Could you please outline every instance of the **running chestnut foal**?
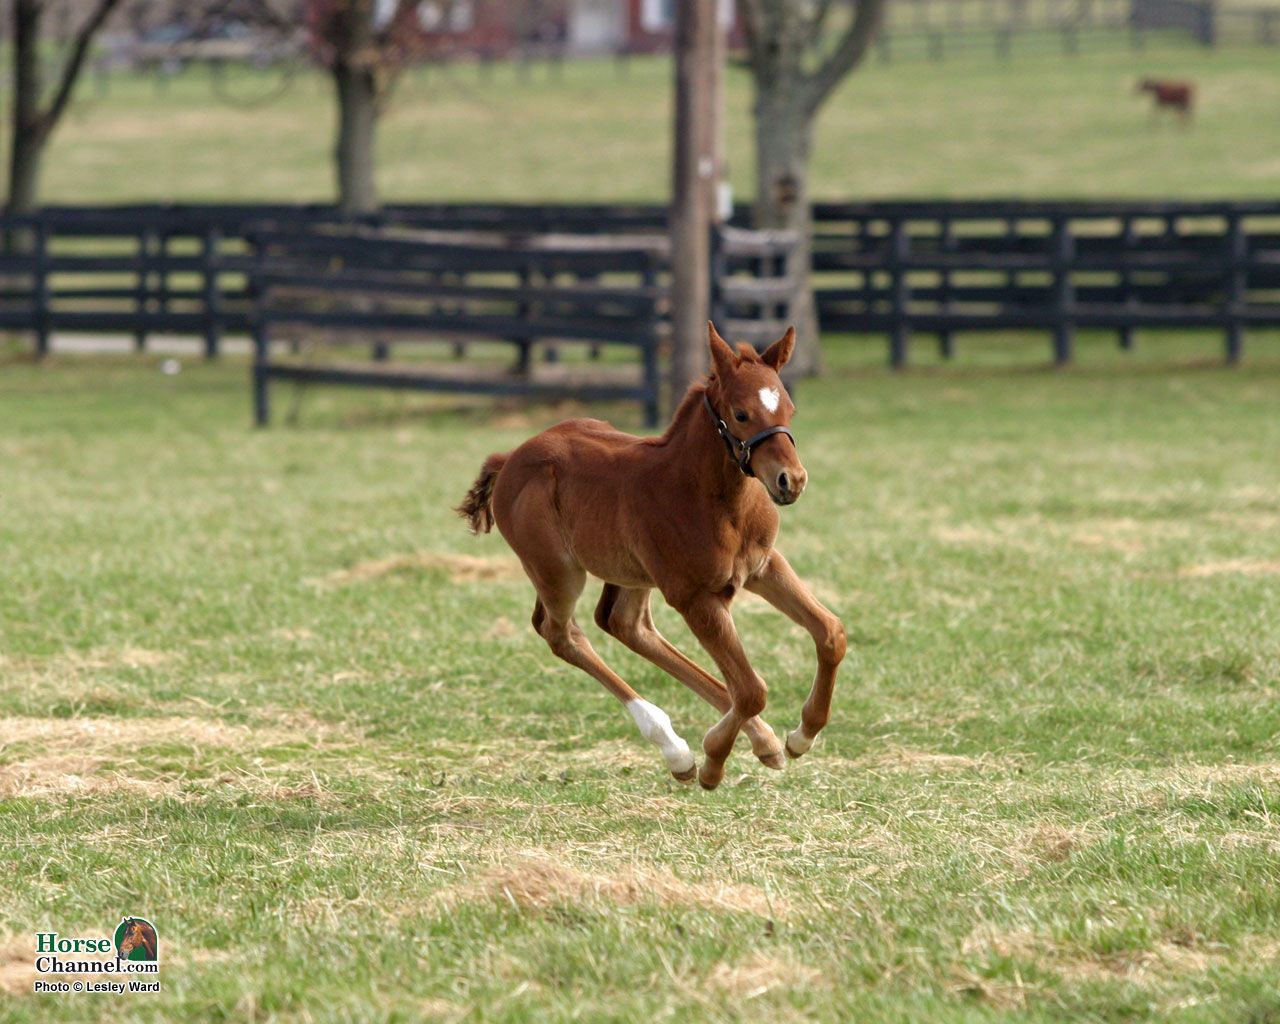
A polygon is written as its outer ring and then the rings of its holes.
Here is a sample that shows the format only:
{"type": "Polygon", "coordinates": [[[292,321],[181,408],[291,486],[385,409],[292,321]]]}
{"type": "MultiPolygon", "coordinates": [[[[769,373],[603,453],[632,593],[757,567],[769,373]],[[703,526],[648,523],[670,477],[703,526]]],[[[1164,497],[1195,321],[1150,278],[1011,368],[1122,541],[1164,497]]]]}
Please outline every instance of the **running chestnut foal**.
{"type": "Polygon", "coordinates": [[[594,618],[600,628],[695,691],[724,715],[705,735],[699,782],[709,790],[719,785],[739,730],[747,734],[754,754],[771,769],[806,753],[828,720],[836,673],[847,647],[841,621],[817,601],[775,546],[781,507],[796,502],[808,481],[789,427],[795,408],[778,375],[795,348],[794,328],[760,355],[744,344],[732,349],[708,324],[712,374],[689,389],[662,437],[637,438],[596,419],[572,419],[542,432],[509,453],[490,455],[458,511],[478,534],[496,526],[520,560],[537,593],[531,623],[557,656],[591,674],[628,708],[642,735],[660,749],[671,772],[680,781],[691,781],[697,768],[694,756],[663,710],[642,698],[602,660],[575,621],[574,611],[589,573],[605,582],[594,618]],[[731,600],[743,588],[759,595],[810,632],[816,644],[818,668],[798,726],[783,743],[760,716],[766,706],[766,684],[749,663],[730,613],[731,600]],[[719,668],[723,682],[697,665],[657,632],[650,612],[649,595],[655,587],[684,620],[719,668]]]}

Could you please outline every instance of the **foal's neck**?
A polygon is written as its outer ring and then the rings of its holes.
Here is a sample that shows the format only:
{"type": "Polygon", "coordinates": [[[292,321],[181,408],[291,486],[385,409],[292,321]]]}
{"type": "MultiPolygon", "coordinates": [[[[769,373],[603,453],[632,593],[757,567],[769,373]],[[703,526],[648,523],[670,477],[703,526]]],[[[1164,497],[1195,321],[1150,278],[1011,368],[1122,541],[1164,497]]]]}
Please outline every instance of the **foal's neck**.
{"type": "Polygon", "coordinates": [[[704,400],[705,386],[695,384],[684,397],[663,437],[667,458],[681,470],[694,494],[704,495],[708,503],[723,503],[731,513],[739,505],[747,490],[748,479],[732,460],[705,406],[704,400]]]}

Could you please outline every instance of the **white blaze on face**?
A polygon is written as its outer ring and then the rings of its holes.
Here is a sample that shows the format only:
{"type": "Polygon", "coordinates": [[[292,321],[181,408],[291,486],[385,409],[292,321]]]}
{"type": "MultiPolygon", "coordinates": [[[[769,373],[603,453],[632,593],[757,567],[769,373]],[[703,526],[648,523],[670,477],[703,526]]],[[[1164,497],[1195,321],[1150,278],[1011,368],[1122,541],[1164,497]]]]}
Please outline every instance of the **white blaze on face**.
{"type": "Polygon", "coordinates": [[[758,393],[760,401],[766,410],[770,413],[775,413],[779,407],[780,399],[780,392],[775,388],[770,388],[766,387],[760,389],[758,393]]]}
{"type": "Polygon", "coordinates": [[[626,702],[626,706],[644,737],[660,748],[671,772],[682,774],[689,771],[695,763],[688,744],[673,731],[669,716],[660,708],[642,699],[626,702]]]}

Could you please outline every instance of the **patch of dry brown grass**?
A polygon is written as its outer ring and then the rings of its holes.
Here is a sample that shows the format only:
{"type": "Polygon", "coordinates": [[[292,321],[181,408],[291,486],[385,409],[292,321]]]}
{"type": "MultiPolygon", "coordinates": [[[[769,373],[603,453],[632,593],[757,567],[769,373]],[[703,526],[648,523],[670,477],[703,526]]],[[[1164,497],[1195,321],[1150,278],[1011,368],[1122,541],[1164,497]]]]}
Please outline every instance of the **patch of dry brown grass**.
{"type": "Polygon", "coordinates": [[[101,647],[86,651],[68,651],[49,656],[7,656],[0,653],[0,668],[6,676],[20,674],[33,677],[54,678],[76,678],[86,673],[118,669],[152,669],[170,664],[179,657],[175,652],[156,651],[133,646],[118,648],[101,647]]]}
{"type": "Polygon", "coordinates": [[[426,998],[416,1004],[415,1010],[423,1019],[432,1020],[459,1020],[470,1012],[468,1007],[440,998],[426,998]]]}
{"type": "MultiPolygon", "coordinates": [[[[1003,930],[987,923],[974,929],[962,943],[961,952],[966,957],[1005,959],[1024,962],[1071,983],[1120,981],[1155,990],[1174,979],[1201,974],[1223,966],[1266,963],[1274,959],[1280,943],[1268,936],[1249,936],[1233,949],[1189,933],[1167,936],[1144,948],[1102,953],[1063,944],[1046,935],[1027,929],[1003,930]]],[[[1030,988],[985,978],[962,965],[955,972],[959,986],[999,1005],[1023,1005],[1030,988]]]]}
{"type": "Polygon", "coordinates": [[[1213,522],[1241,529],[1248,532],[1264,532],[1269,533],[1280,530],[1280,515],[1271,513],[1253,512],[1215,512],[1210,514],[1208,518],[1213,522]]]}
{"type": "Polygon", "coordinates": [[[1031,519],[1008,518],[982,524],[966,523],[947,524],[934,526],[929,533],[938,542],[952,546],[1013,550],[1029,553],[1033,553],[1041,549],[1041,544],[1025,534],[1036,525],[1031,519]]]}
{"type": "Polygon", "coordinates": [[[1273,762],[1251,763],[1224,762],[1217,764],[1197,764],[1181,766],[1174,771],[1179,778],[1214,783],[1235,783],[1252,781],[1274,783],[1280,781],[1280,763],[1273,762]]]}
{"type": "Polygon", "coordinates": [[[34,942],[32,936],[12,935],[0,941],[0,990],[12,995],[30,994],[36,977],[34,966],[34,942]]]}
{"type": "Polygon", "coordinates": [[[1007,759],[984,754],[978,758],[968,756],[912,749],[894,745],[875,752],[870,752],[851,763],[862,768],[884,769],[911,772],[925,770],[986,770],[1007,768],[1012,766],[1007,759]]]}
{"type": "Polygon", "coordinates": [[[1092,842],[1092,836],[1085,830],[1078,828],[1070,828],[1052,824],[1038,826],[1020,835],[1017,843],[1021,850],[1042,864],[1060,863],[1068,858],[1071,854],[1092,842]]]}
{"type": "Polygon", "coordinates": [[[1019,974],[1013,981],[986,977],[966,968],[958,967],[952,971],[952,981],[949,988],[953,992],[977,999],[997,1009],[1008,1010],[1020,1010],[1027,1006],[1029,996],[1035,989],[1029,987],[1019,974]]]}
{"type": "Polygon", "coordinates": [[[479,581],[519,579],[523,574],[518,561],[513,558],[493,558],[432,552],[420,552],[395,555],[380,559],[360,562],[348,569],[336,571],[308,582],[320,587],[336,587],[378,579],[389,574],[411,572],[446,572],[452,582],[458,583],[479,581]]]}
{"type": "Polygon", "coordinates": [[[181,786],[176,779],[141,779],[118,771],[100,772],[107,760],[101,757],[87,757],[76,755],[44,755],[0,767],[0,797],[34,797],[54,795],[108,795],[125,791],[140,792],[155,798],[175,794],[181,786]]]}
{"type": "Polygon", "coordinates": [[[741,960],[732,962],[724,961],[717,963],[709,973],[706,980],[709,987],[741,999],[754,999],[772,990],[815,986],[822,983],[821,972],[803,964],[790,955],[772,954],[757,950],[741,960]]]}
{"type": "Polygon", "coordinates": [[[1260,576],[1280,575],[1280,560],[1265,560],[1240,558],[1209,562],[1186,566],[1178,570],[1177,575],[1184,578],[1203,578],[1227,575],[1260,576]]]}
{"type": "Polygon", "coordinates": [[[668,907],[701,907],[705,909],[748,913],[767,918],[784,916],[791,910],[786,902],[754,885],[714,879],[694,882],[681,879],[665,867],[635,864],[620,865],[610,872],[587,872],[574,867],[568,857],[543,848],[510,853],[481,871],[474,880],[447,889],[439,896],[444,906],[481,899],[504,901],[520,909],[542,912],[557,906],[590,904],[617,906],[654,903],[668,907]]]}
{"type": "Polygon", "coordinates": [[[505,639],[518,635],[519,631],[509,618],[500,615],[492,624],[486,632],[487,637],[495,639],[505,639]]]}
{"type": "Polygon", "coordinates": [[[323,794],[318,781],[286,782],[265,775],[239,771],[196,784],[176,775],[155,775],[130,756],[137,748],[155,744],[182,743],[197,748],[218,748],[241,751],[304,740],[323,744],[346,734],[307,715],[297,722],[266,727],[252,727],[187,716],[134,718],[62,718],[0,717],[0,757],[19,743],[36,749],[0,766],[0,797],[103,794],[131,791],[154,797],[177,795],[190,785],[212,786],[228,785],[276,800],[317,798],[323,794]]]}

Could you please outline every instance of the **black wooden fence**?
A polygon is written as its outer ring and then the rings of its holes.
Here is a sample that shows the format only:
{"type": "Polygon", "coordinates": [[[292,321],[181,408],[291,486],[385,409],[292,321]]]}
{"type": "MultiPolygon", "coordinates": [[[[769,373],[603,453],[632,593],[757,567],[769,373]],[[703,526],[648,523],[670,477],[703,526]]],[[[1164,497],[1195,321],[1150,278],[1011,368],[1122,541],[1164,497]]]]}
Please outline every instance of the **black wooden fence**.
{"type": "MultiPolygon", "coordinates": [[[[955,331],[1044,329],[1054,337],[1056,358],[1068,360],[1076,327],[1113,328],[1127,345],[1137,327],[1221,329],[1228,359],[1238,359],[1247,328],[1280,326],[1280,202],[1123,202],[960,201],[816,204],[812,277],[821,325],[827,331],[885,334],[894,363],[904,362],[912,333],[935,332],[949,352],[955,331]]],[[[32,332],[42,353],[52,331],[131,333],[141,346],[152,332],[202,335],[212,356],[224,332],[249,332],[254,312],[252,277],[258,267],[252,234],[263,229],[306,231],[341,221],[332,206],[252,205],[48,208],[32,219],[0,220],[0,230],[26,237],[28,244],[0,258],[0,328],[32,332]]],[[[549,234],[653,235],[665,228],[665,208],[653,205],[424,204],[388,207],[368,225],[488,232],[512,247],[549,234]]],[[[768,305],[769,283],[730,285],[722,295],[740,301],[755,288],[757,314],[768,305]]],[[[739,209],[734,221],[746,222],[747,210],[739,209]]]]}
{"type": "Polygon", "coordinates": [[[1131,27],[1135,32],[1170,31],[1184,35],[1207,47],[1229,44],[1269,46],[1280,45],[1280,7],[1265,3],[1250,5],[1236,3],[1224,4],[1214,0],[1131,0],[1131,27]]]}
{"type": "Polygon", "coordinates": [[[268,382],[277,380],[553,398],[640,400],[648,424],[657,423],[660,392],[659,362],[661,295],[658,280],[659,259],[651,247],[589,244],[593,241],[537,238],[523,244],[468,242],[339,227],[289,231],[271,230],[253,236],[262,266],[253,278],[256,292],[254,383],[256,422],[269,421],[268,382]],[[391,350],[433,341],[457,345],[490,340],[510,346],[514,359],[488,371],[474,362],[390,361],[391,350]],[[640,358],[622,366],[596,362],[537,367],[530,353],[538,343],[590,346],[596,355],[605,345],[632,349],[640,358]],[[317,351],[317,337],[349,358],[338,363],[317,351]],[[350,362],[351,348],[373,345],[373,361],[350,362]],[[305,352],[290,354],[273,341],[305,339],[305,352]]]}
{"type": "Polygon", "coordinates": [[[1154,43],[1166,41],[1210,47],[1233,44],[1272,46],[1280,44],[1280,9],[1262,0],[1254,5],[1206,0],[896,0],[889,5],[885,25],[876,37],[875,47],[881,61],[921,58],[936,61],[971,55],[1010,57],[1015,53],[1056,52],[1075,54],[1083,51],[1124,48],[1141,50],[1154,43]]]}
{"type": "Polygon", "coordinates": [[[905,364],[912,332],[936,333],[945,356],[950,354],[955,331],[1045,330],[1052,338],[1055,361],[1069,362],[1076,328],[1114,328],[1123,346],[1130,346],[1135,328],[1213,328],[1222,330],[1227,361],[1239,360],[1246,327],[1280,327],[1280,203],[1161,203],[925,202],[872,204],[817,204],[813,259],[817,299],[824,330],[886,332],[893,366],[905,364]]]}

